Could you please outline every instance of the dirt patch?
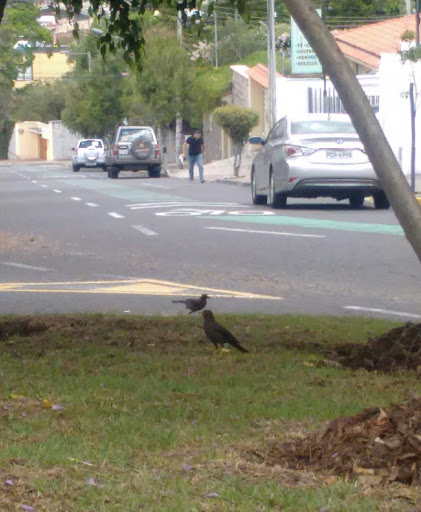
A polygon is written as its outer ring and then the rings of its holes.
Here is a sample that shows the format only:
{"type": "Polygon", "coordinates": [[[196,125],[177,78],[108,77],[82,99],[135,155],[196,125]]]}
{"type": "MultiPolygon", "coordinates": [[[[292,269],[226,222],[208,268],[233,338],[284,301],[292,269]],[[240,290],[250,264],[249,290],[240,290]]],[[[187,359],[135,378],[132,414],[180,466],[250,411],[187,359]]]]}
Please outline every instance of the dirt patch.
{"type": "Polygon", "coordinates": [[[375,370],[380,371],[393,371],[401,369],[414,370],[421,369],[421,324],[411,324],[409,323],[404,326],[392,329],[386,333],[369,340],[365,345],[349,344],[336,345],[335,350],[335,359],[343,365],[353,369],[365,369],[371,371],[375,370]]]}
{"type": "Polygon", "coordinates": [[[395,482],[418,486],[421,482],[421,398],[417,397],[407,402],[396,404],[385,410],[378,408],[368,409],[355,416],[343,417],[333,420],[322,430],[300,438],[281,443],[272,442],[264,453],[259,453],[262,459],[269,465],[279,465],[296,470],[307,470],[327,472],[342,476],[354,476],[367,483],[377,484],[395,482]]]}

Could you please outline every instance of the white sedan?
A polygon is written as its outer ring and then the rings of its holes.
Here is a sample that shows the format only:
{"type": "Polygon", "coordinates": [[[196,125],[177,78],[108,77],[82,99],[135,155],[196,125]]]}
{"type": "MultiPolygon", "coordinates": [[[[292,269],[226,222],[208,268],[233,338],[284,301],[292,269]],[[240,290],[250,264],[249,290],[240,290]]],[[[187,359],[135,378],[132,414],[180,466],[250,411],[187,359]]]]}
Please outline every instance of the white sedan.
{"type": "Polygon", "coordinates": [[[309,114],[299,118],[282,117],[275,125],[265,140],[255,136],[249,139],[250,143],[263,145],[252,162],[251,183],[252,199],[254,204],[268,204],[274,208],[285,208],[288,197],[301,197],[305,198],[330,197],[340,200],[348,199],[352,208],[358,208],[363,205],[365,197],[373,195],[375,208],[386,209],[390,206],[361,142],[349,117],[344,114],[309,114]]]}

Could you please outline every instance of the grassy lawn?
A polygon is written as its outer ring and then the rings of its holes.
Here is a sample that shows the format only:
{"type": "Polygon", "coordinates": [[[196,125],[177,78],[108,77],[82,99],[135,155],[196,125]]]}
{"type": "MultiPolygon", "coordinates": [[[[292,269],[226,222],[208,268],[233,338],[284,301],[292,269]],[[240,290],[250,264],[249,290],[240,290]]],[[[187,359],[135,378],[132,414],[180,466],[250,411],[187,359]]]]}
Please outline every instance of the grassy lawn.
{"type": "Polygon", "coordinates": [[[61,316],[0,317],[0,324],[9,337],[0,342],[0,441],[0,511],[26,510],[21,505],[32,506],[35,511],[163,511],[191,512],[208,511],[305,511],[354,512],[413,510],[418,496],[416,490],[362,488],[358,482],[305,472],[292,471],[282,466],[267,466],[256,455],[273,441],[291,438],[322,426],[326,420],[403,400],[408,392],[421,394],[421,384],[415,373],[388,375],[316,366],[323,356],[303,350],[308,343],[362,342],[399,324],[374,319],[247,315],[218,315],[218,320],[234,333],[251,354],[213,350],[201,328],[201,316],[155,317],[99,315],[61,316]]]}

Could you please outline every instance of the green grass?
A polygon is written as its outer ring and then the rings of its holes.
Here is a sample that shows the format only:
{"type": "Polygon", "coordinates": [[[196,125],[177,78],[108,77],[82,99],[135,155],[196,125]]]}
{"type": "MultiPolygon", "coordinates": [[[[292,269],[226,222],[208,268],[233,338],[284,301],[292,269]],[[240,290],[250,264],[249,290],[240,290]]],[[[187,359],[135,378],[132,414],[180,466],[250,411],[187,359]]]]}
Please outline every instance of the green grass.
{"type": "Polygon", "coordinates": [[[328,419],[356,413],[369,406],[384,406],[403,399],[408,390],[421,392],[421,385],[415,374],[386,375],[314,366],[323,356],[304,350],[310,343],[364,342],[396,325],[390,322],[372,319],[249,315],[218,315],[218,319],[239,338],[250,354],[214,351],[204,338],[200,316],[155,317],[99,315],[74,315],[70,316],[0,317],[0,322],[10,334],[8,340],[0,342],[0,469],[1,475],[0,510],[21,510],[21,504],[33,505],[37,511],[245,511],[335,511],[411,510],[411,501],[394,498],[383,490],[365,493],[356,482],[337,479],[331,486],[324,483],[325,475],[289,471],[281,466],[269,467],[253,456],[253,452],[263,452],[268,443],[319,427],[328,419]],[[45,399],[64,407],[61,411],[41,407],[45,399]],[[14,480],[12,486],[3,486],[6,479],[14,480]]]}

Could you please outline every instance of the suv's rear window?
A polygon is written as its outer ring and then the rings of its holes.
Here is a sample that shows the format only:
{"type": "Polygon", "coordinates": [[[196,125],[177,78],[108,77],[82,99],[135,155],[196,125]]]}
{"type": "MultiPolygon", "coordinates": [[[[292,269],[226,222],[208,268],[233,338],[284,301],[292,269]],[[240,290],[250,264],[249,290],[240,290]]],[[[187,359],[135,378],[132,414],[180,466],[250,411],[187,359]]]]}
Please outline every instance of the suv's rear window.
{"type": "Polygon", "coordinates": [[[79,142],[79,148],[83,148],[81,149],[87,148],[91,146],[97,147],[98,148],[102,148],[103,146],[101,141],[97,140],[84,140],[79,142]]]}
{"type": "Polygon", "coordinates": [[[354,127],[352,123],[348,121],[324,120],[318,120],[316,121],[295,121],[291,122],[291,133],[294,134],[331,133],[355,133],[354,127]]]}
{"type": "Polygon", "coordinates": [[[120,130],[118,142],[131,142],[137,138],[141,136],[153,142],[153,134],[151,130],[146,128],[124,128],[120,130]]]}

